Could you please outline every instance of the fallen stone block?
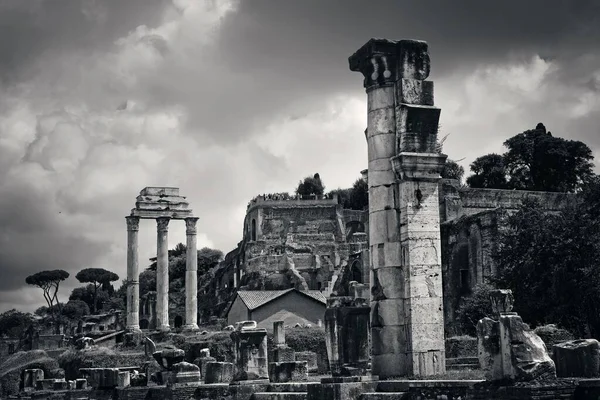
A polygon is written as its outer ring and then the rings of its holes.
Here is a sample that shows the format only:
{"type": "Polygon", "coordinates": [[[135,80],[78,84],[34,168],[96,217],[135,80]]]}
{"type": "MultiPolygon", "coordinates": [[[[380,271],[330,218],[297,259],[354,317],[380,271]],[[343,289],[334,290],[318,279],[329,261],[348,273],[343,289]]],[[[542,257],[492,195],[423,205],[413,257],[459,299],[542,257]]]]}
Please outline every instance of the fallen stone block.
{"type": "Polygon", "coordinates": [[[41,379],[36,382],[36,390],[45,390],[43,391],[49,390],[53,390],[54,384],[55,379],[41,379]]]}
{"type": "Polygon", "coordinates": [[[118,379],[117,386],[120,387],[129,387],[130,385],[130,373],[127,371],[123,371],[118,373],[117,381],[118,379]]]}
{"type": "Polygon", "coordinates": [[[315,352],[309,351],[302,352],[295,352],[295,361],[307,361],[307,369],[309,373],[313,373],[318,371],[318,356],[315,352]]]}
{"type": "Polygon", "coordinates": [[[23,390],[27,392],[27,391],[31,391],[35,390],[37,381],[44,380],[44,373],[42,369],[26,369],[23,374],[23,390]]]}
{"type": "Polygon", "coordinates": [[[115,368],[83,368],[79,370],[82,374],[86,375],[89,385],[94,389],[111,389],[117,387],[118,383],[119,369],[115,368]]]}
{"type": "Polygon", "coordinates": [[[554,345],[553,350],[553,357],[556,367],[557,377],[584,377],[589,378],[600,377],[600,342],[594,339],[582,339],[559,343],[554,345]]]}
{"type": "Polygon", "coordinates": [[[308,370],[306,361],[294,361],[292,362],[275,362],[269,363],[269,375],[271,382],[280,383],[298,381],[306,381],[308,378],[308,370]]]}
{"type": "Polygon", "coordinates": [[[226,362],[209,362],[206,366],[206,374],[203,381],[207,384],[214,383],[229,383],[232,381],[234,373],[234,364],[226,362]]]}
{"type": "Polygon", "coordinates": [[[86,389],[87,387],[87,380],[83,378],[81,378],[75,380],[75,387],[77,390],[86,389]]]}
{"type": "Polygon", "coordinates": [[[68,388],[68,382],[62,379],[58,379],[53,381],[53,390],[59,391],[60,390],[67,390],[68,388]]]}
{"type": "Polygon", "coordinates": [[[200,384],[200,368],[196,365],[186,362],[181,362],[174,365],[172,369],[168,374],[167,385],[184,384],[200,384]]]}
{"type": "Polygon", "coordinates": [[[205,377],[206,373],[206,365],[210,362],[215,362],[216,358],[210,356],[206,356],[204,357],[199,357],[194,360],[194,364],[198,366],[200,368],[200,372],[201,378],[205,377]]]}

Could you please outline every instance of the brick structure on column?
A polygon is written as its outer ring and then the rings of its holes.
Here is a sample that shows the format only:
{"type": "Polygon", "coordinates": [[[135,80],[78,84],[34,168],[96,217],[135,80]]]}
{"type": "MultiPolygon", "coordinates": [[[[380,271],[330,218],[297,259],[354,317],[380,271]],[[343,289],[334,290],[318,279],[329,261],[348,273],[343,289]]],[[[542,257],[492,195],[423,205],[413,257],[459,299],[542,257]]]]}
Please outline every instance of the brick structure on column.
{"type": "Polygon", "coordinates": [[[368,145],[369,231],[371,287],[372,374],[382,378],[413,375],[426,376],[445,372],[438,182],[446,157],[436,152],[437,134],[440,110],[433,106],[433,83],[425,80],[429,74],[430,66],[427,42],[411,40],[399,40],[372,39],[349,58],[350,70],[363,73],[368,100],[368,116],[367,139],[368,145]]]}

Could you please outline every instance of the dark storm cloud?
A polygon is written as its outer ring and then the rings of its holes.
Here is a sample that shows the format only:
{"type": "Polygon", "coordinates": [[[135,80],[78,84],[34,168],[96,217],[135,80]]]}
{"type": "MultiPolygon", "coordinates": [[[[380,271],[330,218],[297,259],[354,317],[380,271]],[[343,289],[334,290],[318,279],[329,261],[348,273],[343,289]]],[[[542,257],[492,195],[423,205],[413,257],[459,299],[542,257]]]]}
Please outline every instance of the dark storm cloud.
{"type": "Polygon", "coordinates": [[[24,68],[36,61],[39,57],[49,53],[59,54],[65,52],[84,49],[102,50],[112,45],[113,41],[137,26],[143,24],[153,25],[158,23],[164,8],[171,3],[167,0],[62,0],[58,1],[46,0],[3,0],[0,4],[0,80],[18,79],[24,68]]]}
{"type": "MultiPolygon", "coordinates": [[[[250,0],[239,2],[238,11],[228,15],[210,52],[211,67],[201,73],[217,80],[213,85],[198,85],[187,93],[192,97],[187,104],[193,111],[189,120],[192,127],[201,126],[220,133],[218,140],[230,141],[248,138],[250,127],[259,126],[274,113],[302,113],[316,106],[327,92],[361,93],[360,78],[348,70],[347,57],[371,37],[424,39],[429,42],[432,55],[432,79],[440,79],[456,70],[472,70],[481,63],[505,60],[508,54],[522,54],[526,59],[533,54],[556,59],[568,68],[569,59],[590,51],[595,51],[600,33],[600,3],[593,1],[487,1],[469,0],[458,2],[441,0],[424,2],[343,0],[329,1],[312,0],[294,1],[250,0]]],[[[176,82],[150,82],[155,99],[175,101],[182,92],[176,82]]],[[[189,81],[184,79],[181,84],[189,85],[189,81]]]]}

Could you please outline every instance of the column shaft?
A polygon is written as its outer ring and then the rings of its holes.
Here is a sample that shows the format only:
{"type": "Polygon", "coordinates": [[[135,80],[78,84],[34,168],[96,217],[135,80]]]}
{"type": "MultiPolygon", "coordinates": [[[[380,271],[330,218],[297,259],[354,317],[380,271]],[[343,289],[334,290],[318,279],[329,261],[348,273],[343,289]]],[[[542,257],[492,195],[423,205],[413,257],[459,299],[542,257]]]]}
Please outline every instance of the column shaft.
{"type": "Polygon", "coordinates": [[[126,216],[127,228],[127,309],[127,316],[126,329],[132,331],[139,330],[139,272],[138,247],[139,217],[126,216]]]}
{"type": "Polygon", "coordinates": [[[169,304],[168,297],[169,283],[168,237],[168,229],[169,217],[160,217],[156,219],[157,223],[157,295],[156,306],[157,330],[170,330],[169,321],[169,314],[168,310],[169,304]]]}
{"type": "Polygon", "coordinates": [[[186,256],[186,278],[185,282],[186,298],[186,329],[194,330],[198,329],[197,320],[198,309],[197,304],[197,236],[196,225],[198,218],[196,217],[185,218],[186,226],[187,249],[186,256]]]}

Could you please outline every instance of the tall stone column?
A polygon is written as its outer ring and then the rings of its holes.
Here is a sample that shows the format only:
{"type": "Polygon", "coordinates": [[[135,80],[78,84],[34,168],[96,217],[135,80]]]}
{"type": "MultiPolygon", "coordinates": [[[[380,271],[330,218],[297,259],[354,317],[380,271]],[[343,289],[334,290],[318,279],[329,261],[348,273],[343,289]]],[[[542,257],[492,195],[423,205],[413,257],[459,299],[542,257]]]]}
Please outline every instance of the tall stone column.
{"type": "Polygon", "coordinates": [[[156,308],[157,330],[170,330],[169,321],[169,314],[168,310],[169,304],[168,298],[169,284],[169,279],[168,274],[169,270],[168,249],[168,225],[171,217],[160,217],[156,219],[157,223],[157,276],[156,281],[157,291],[156,308]]]}
{"type": "Polygon", "coordinates": [[[368,144],[369,232],[371,281],[372,373],[382,378],[412,375],[432,375],[445,372],[442,299],[440,236],[437,182],[446,157],[436,153],[437,132],[440,110],[433,106],[433,83],[424,81],[429,74],[429,56],[426,42],[409,40],[393,41],[382,39],[372,39],[349,58],[350,70],[363,72],[368,99],[368,117],[367,140],[368,144]]]}
{"type": "Polygon", "coordinates": [[[139,273],[138,250],[139,217],[131,216],[126,216],[127,230],[127,280],[128,284],[127,289],[127,316],[126,329],[129,331],[137,331],[140,329],[139,324],[139,273]]]}
{"type": "Polygon", "coordinates": [[[197,319],[198,308],[197,305],[197,232],[196,224],[199,218],[195,217],[190,217],[185,219],[186,227],[187,248],[186,255],[186,278],[185,282],[186,298],[186,320],[185,329],[192,330],[198,330],[197,319]]]}

